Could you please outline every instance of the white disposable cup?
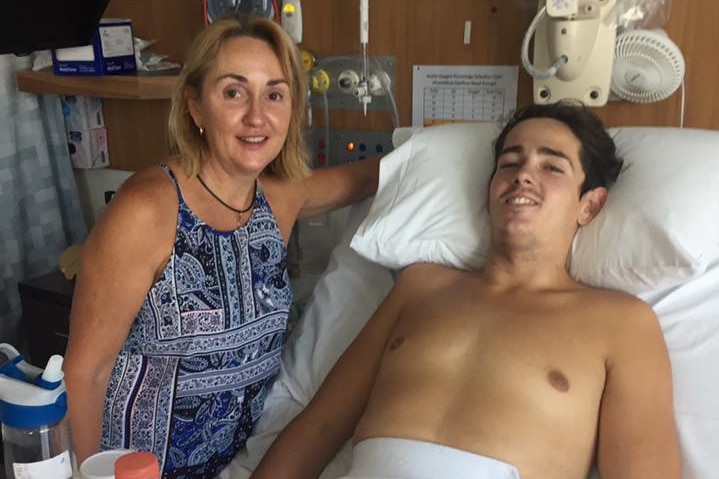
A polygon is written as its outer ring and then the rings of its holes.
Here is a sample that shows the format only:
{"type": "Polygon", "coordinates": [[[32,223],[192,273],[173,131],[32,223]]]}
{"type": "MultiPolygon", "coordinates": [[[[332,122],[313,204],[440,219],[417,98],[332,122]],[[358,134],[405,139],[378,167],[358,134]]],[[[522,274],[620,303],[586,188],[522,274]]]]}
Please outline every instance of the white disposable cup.
{"type": "Polygon", "coordinates": [[[126,449],[120,449],[116,450],[108,450],[97,453],[87,458],[80,466],[80,475],[81,479],[114,479],[114,464],[117,459],[133,451],[126,449]]]}

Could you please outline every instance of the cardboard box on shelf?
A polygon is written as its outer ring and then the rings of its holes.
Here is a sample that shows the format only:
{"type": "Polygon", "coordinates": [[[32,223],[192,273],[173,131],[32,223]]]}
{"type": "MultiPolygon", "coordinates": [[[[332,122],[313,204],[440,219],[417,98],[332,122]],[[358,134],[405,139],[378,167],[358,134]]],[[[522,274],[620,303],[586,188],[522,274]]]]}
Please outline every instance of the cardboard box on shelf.
{"type": "Polygon", "coordinates": [[[101,19],[97,26],[97,30],[90,45],[52,50],[53,71],[55,75],[112,75],[133,74],[137,71],[132,30],[131,19],[101,19]]]}
{"type": "Polygon", "coordinates": [[[70,95],[61,95],[61,100],[66,129],[66,131],[78,131],[101,127],[105,127],[101,98],[93,97],[70,95]]]}
{"type": "Polygon", "coordinates": [[[73,167],[79,169],[100,168],[109,166],[109,158],[106,127],[76,131],[67,132],[68,146],[73,167]]]}

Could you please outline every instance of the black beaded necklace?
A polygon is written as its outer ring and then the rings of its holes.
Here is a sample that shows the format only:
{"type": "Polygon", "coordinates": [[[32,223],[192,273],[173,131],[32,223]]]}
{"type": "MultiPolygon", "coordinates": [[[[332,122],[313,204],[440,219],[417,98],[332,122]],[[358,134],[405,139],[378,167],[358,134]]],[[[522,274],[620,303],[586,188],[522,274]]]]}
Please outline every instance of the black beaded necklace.
{"type": "Polygon", "coordinates": [[[254,206],[256,202],[257,184],[257,180],[255,180],[252,198],[252,200],[247,208],[243,209],[238,209],[233,207],[225,202],[216,194],[212,191],[204,181],[198,173],[197,178],[198,180],[205,190],[216,200],[225,207],[239,215],[238,220],[238,226],[240,222],[243,214],[248,212],[254,206]]]}

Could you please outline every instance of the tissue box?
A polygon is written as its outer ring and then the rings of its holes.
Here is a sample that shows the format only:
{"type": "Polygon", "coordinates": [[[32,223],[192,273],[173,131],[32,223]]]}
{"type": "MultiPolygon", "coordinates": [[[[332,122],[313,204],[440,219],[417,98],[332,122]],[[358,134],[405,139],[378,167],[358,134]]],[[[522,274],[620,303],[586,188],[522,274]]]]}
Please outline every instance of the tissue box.
{"type": "Polygon", "coordinates": [[[100,168],[109,166],[109,159],[106,128],[102,127],[85,130],[67,132],[68,146],[73,167],[80,169],[100,168]]]}
{"type": "Polygon", "coordinates": [[[52,50],[53,71],[55,75],[112,75],[133,74],[137,72],[131,23],[130,19],[101,19],[98,25],[91,44],[86,46],[66,48],[52,50]]]}
{"type": "Polygon", "coordinates": [[[95,97],[91,97],[71,95],[61,95],[61,100],[66,129],[66,131],[77,131],[103,127],[105,126],[101,99],[95,97]]]}

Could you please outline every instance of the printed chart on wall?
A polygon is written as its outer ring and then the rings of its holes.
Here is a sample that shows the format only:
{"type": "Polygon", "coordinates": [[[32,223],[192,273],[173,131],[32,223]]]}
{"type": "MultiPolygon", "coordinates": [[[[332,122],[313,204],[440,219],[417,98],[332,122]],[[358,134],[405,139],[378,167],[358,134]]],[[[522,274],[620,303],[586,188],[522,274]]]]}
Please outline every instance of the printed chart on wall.
{"type": "Polygon", "coordinates": [[[463,121],[494,121],[507,116],[516,108],[517,98],[518,66],[458,66],[436,65],[414,65],[413,72],[412,126],[422,126],[463,121]]]}

